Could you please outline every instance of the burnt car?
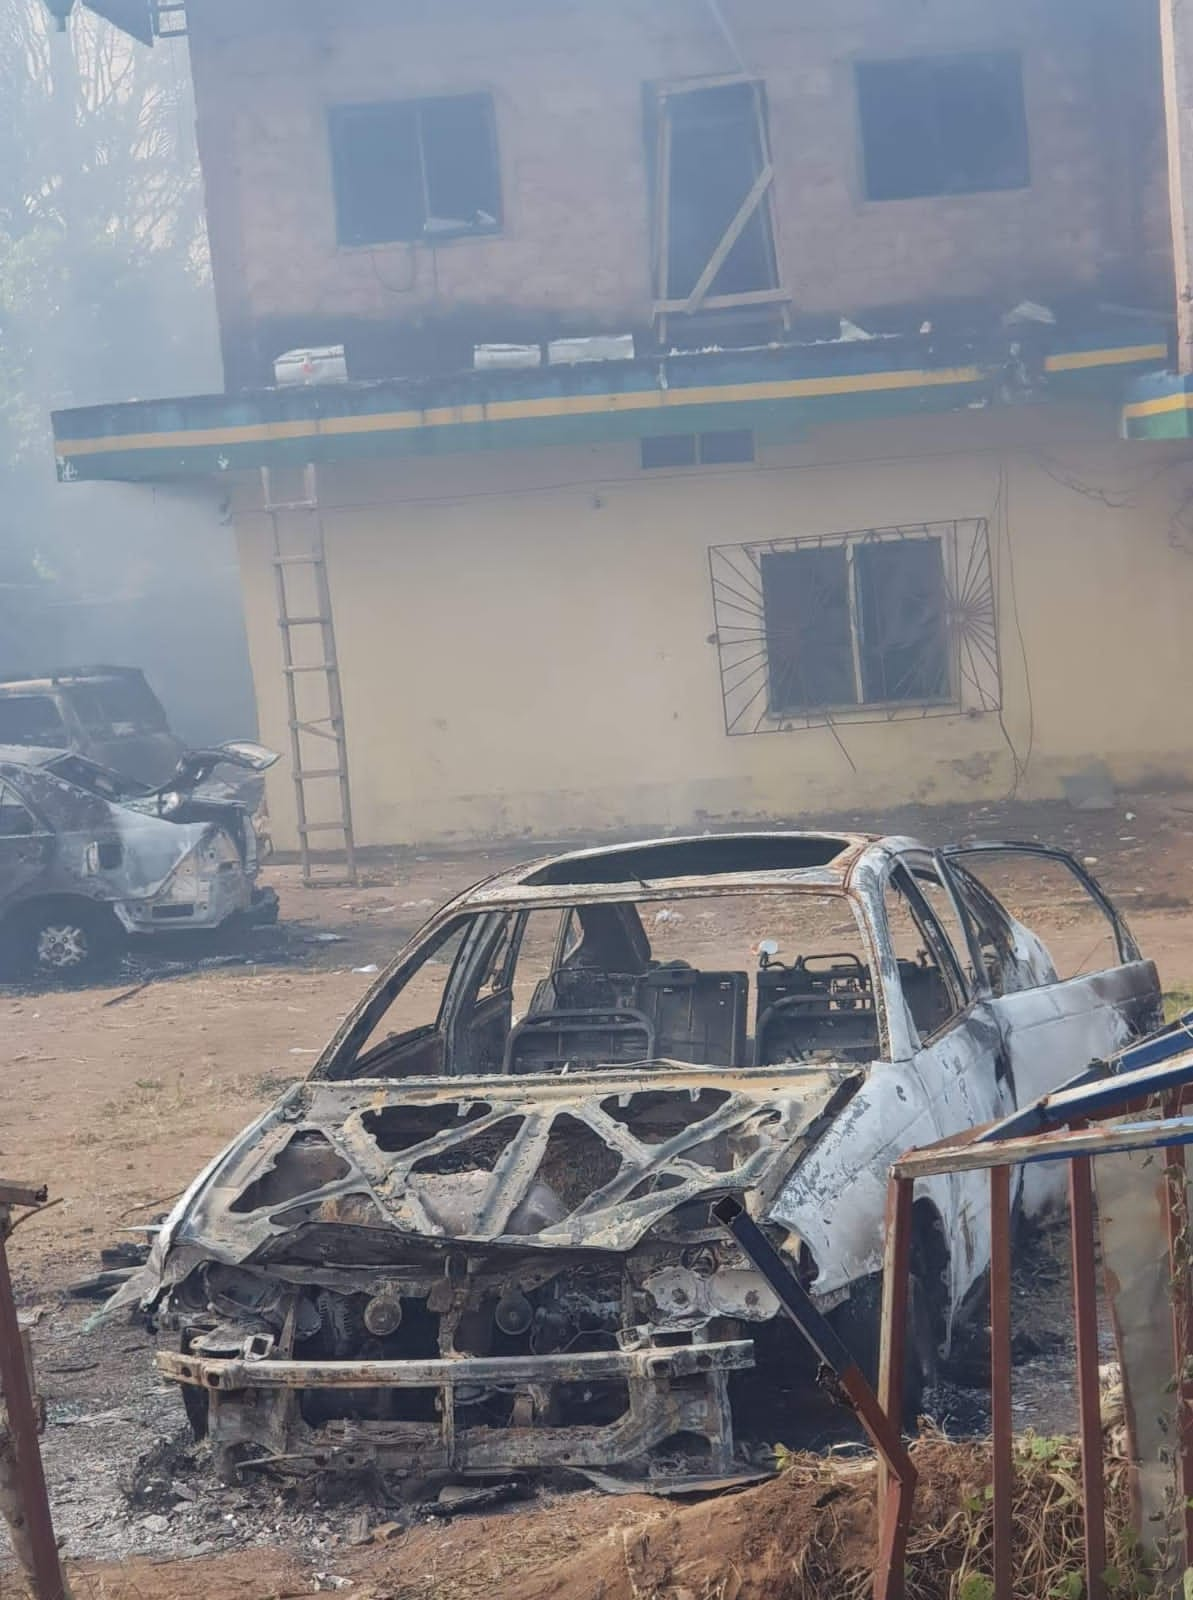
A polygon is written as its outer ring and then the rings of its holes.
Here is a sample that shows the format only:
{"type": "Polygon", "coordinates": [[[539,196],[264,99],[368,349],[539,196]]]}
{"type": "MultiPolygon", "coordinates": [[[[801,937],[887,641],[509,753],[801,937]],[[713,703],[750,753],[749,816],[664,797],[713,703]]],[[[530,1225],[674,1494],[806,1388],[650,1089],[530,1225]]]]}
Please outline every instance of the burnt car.
{"type": "Polygon", "coordinates": [[[20,675],[0,677],[0,746],[17,746],[35,750],[68,750],[150,786],[167,780],[186,748],[169,727],[165,710],[140,668],[95,665],[60,669],[41,676],[20,675]]]}
{"type": "MultiPolygon", "coordinates": [[[[212,1162],[163,1223],[145,1268],[113,1304],[141,1301],[160,1333],[159,1370],[180,1384],[195,1431],[209,1434],[221,1469],[346,1470],[481,1477],[517,1469],[571,1469],[603,1482],[658,1488],[722,1480],[767,1466],[774,1441],[797,1437],[813,1373],[770,1288],[709,1213],[718,1196],[738,1196],[861,1357],[873,1366],[887,1168],[899,1153],[1011,1111],[1157,1021],[1158,976],[1095,881],[1068,855],[1031,844],[932,849],[907,838],[748,832],[573,852],[493,877],[446,905],[401,952],[343,1024],[310,1073],[212,1162]],[[1003,896],[1047,904],[1060,930],[1050,950],[1003,896]]],[[[909,1384],[923,1383],[980,1296],[990,1256],[987,1184],[977,1172],[927,1179],[916,1190],[909,1384]]],[[[1051,1171],[1033,1167],[1015,1179],[1016,1206],[1034,1216],[1053,1201],[1051,1171]]]]}
{"type": "Polygon", "coordinates": [[[218,766],[262,772],[279,758],[257,744],[236,744],[183,755],[167,785],[154,789],[75,754],[0,746],[0,959],[8,975],[85,976],[97,970],[130,935],[158,935],[222,927],[234,919],[275,922],[278,909],[274,891],[257,886],[260,847],[247,806],[205,786],[218,766]]]}

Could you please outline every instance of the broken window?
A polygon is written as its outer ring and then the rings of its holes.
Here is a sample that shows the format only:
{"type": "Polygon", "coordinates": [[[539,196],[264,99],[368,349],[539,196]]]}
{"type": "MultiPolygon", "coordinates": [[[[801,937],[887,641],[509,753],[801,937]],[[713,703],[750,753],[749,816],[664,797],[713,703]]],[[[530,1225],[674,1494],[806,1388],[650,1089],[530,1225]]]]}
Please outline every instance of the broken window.
{"type": "Polygon", "coordinates": [[[772,172],[763,85],[738,79],[727,83],[671,87],[659,93],[654,121],[655,152],[655,268],[657,311],[665,320],[667,314],[781,301],[771,208],[772,172]]]}
{"type": "Polygon", "coordinates": [[[440,1072],[444,1055],[444,1001],[449,981],[458,964],[468,935],[478,932],[478,922],[463,919],[443,929],[438,937],[423,953],[418,965],[389,986],[391,993],[374,1025],[367,1027],[357,1046],[355,1076],[383,1078],[440,1072]]]}
{"type": "Polygon", "coordinates": [[[715,465],[752,462],[754,458],[754,436],[751,430],[724,430],[697,434],[664,435],[644,437],[641,441],[641,464],[644,469],[684,467],[698,465],[715,465]]]}
{"type": "Polygon", "coordinates": [[[1012,847],[950,850],[947,858],[967,912],[972,918],[994,993],[1010,993],[1107,970],[1122,964],[1123,956],[1112,914],[1065,856],[1012,847]],[[1046,944],[1033,929],[1044,920],[1050,925],[1046,944]]]}
{"type": "Polygon", "coordinates": [[[999,703],[999,666],[992,572],[985,521],[976,520],[713,548],[710,559],[727,733],[757,732],[828,720],[828,714],[868,712],[884,716],[995,709],[999,703]]]}
{"type": "Polygon", "coordinates": [[[1028,141],[1020,59],[1013,51],[858,63],[856,73],[866,192],[871,201],[1020,188],[1029,185],[1028,141]]]}
{"type": "Polygon", "coordinates": [[[346,246],[424,240],[497,232],[501,224],[501,202],[492,101],[486,93],[420,100],[334,107],[328,116],[338,241],[346,246]]]}
{"type": "Polygon", "coordinates": [[[884,914],[891,947],[897,962],[900,990],[915,1032],[925,1042],[959,1012],[968,1001],[958,953],[919,885],[902,865],[896,867],[888,880],[884,895],[884,914]]]}
{"type": "Polygon", "coordinates": [[[877,1011],[866,943],[850,900],[840,893],[790,894],[748,892],[702,897],[681,896],[487,912],[463,919],[417,964],[378,989],[331,1062],[316,1073],[342,1079],[549,1073],[664,1061],[736,1066],[806,1059],[831,1050],[837,1059],[872,1060],[879,1051],[877,1011]]]}

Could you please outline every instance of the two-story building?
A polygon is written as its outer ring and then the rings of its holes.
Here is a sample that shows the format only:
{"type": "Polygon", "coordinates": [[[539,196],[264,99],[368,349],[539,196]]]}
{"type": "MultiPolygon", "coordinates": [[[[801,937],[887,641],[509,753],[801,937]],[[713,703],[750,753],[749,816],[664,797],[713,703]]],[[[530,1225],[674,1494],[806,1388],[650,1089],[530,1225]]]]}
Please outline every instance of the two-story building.
{"type": "MultiPolygon", "coordinates": [[[[1102,0],[652,0],[187,0],[185,11],[226,375],[225,393],[98,406],[54,417],[61,478],[226,479],[233,502],[262,737],[293,754],[269,790],[277,843],[333,847],[348,790],[358,845],[688,827],[896,803],[1057,794],[1097,762],[1124,783],[1193,778],[1187,707],[1193,696],[1193,469],[1183,383],[1146,377],[1169,366],[1175,308],[1160,31],[1154,9],[1102,0]]],[[[149,0],[95,0],[145,39],[180,28],[181,7],[149,0]]]]}

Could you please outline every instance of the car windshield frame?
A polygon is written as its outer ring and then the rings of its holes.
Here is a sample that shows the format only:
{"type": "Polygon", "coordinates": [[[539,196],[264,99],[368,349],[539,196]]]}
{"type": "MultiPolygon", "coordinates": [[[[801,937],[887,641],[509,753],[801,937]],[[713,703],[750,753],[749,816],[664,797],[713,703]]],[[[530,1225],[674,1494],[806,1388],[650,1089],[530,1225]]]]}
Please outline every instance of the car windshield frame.
{"type": "MultiPolygon", "coordinates": [[[[450,1030],[454,1019],[446,1015],[456,995],[456,986],[466,981],[466,963],[483,957],[477,952],[486,940],[486,922],[496,945],[496,922],[538,910],[564,911],[603,905],[662,905],[683,900],[744,899],[790,900],[792,896],[837,900],[853,921],[859,946],[866,952],[872,978],[878,1037],[872,1059],[887,1059],[890,1051],[888,979],[877,926],[864,899],[842,880],[827,880],[813,869],[805,881],[716,880],[712,882],[627,882],[587,886],[578,894],[573,886],[543,887],[485,899],[483,888],[445,905],[407,943],[345,1019],[309,1073],[310,1081],[371,1081],[354,1073],[355,1062],[377,1042],[373,1037],[407,985],[462,924],[474,923],[462,942],[444,982],[439,1016],[432,1029],[450,1030]]],[[[448,1084],[462,1076],[449,1070],[429,1075],[448,1084]]],[[[675,1062],[686,1070],[699,1069],[701,1063],[675,1062]]],[[[667,1057],[634,1065],[667,1065],[667,1057]]],[[[751,1063],[742,1061],[731,1070],[746,1069],[751,1063]]],[[[724,1066],[708,1063],[709,1070],[727,1070],[724,1066]]]]}

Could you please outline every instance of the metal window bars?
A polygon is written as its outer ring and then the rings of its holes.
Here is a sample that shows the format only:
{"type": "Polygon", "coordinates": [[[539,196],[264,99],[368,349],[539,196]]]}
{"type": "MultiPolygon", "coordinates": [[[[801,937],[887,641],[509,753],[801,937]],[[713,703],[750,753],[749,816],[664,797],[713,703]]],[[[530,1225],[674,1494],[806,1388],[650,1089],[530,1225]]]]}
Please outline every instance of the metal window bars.
{"type": "MultiPolygon", "coordinates": [[[[790,732],[796,729],[999,711],[1001,704],[1001,671],[996,606],[996,591],[987,519],[980,518],[865,529],[713,547],[709,551],[710,579],[726,735],[790,732]],[[926,654],[939,649],[939,635],[925,629],[919,653],[911,639],[897,669],[905,682],[896,682],[890,699],[869,699],[861,658],[863,645],[854,558],[859,546],[919,542],[939,540],[943,573],[943,617],[948,683],[945,695],[925,699],[912,696],[914,683],[931,679],[934,669],[926,654]],[[761,563],[766,555],[843,550],[847,564],[841,595],[818,598],[847,606],[852,661],[849,692],[834,696],[831,704],[775,705],[772,642],[786,629],[797,630],[788,638],[793,655],[800,649],[799,620],[768,614],[761,563]]],[[[813,595],[809,600],[808,616],[822,616],[824,608],[813,595]]]]}

